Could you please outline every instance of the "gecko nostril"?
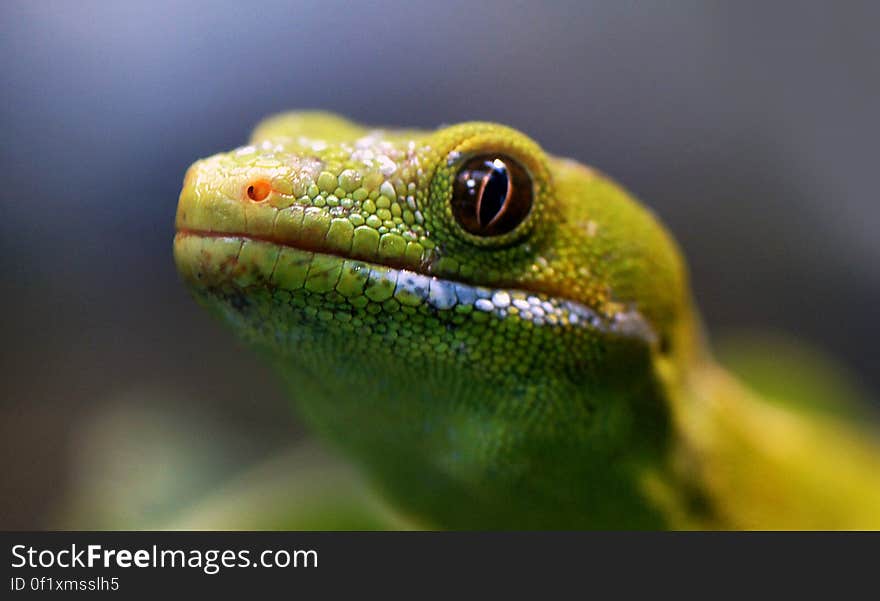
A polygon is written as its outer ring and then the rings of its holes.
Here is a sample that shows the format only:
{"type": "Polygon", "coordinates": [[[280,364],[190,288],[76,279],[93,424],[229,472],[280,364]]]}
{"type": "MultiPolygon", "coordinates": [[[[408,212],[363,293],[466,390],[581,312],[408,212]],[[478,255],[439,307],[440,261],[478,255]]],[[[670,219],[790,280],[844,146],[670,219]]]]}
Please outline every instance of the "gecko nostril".
{"type": "Polygon", "coordinates": [[[271,191],[271,186],[266,180],[259,180],[250,184],[247,189],[247,195],[252,201],[259,202],[263,201],[268,197],[271,191]]]}

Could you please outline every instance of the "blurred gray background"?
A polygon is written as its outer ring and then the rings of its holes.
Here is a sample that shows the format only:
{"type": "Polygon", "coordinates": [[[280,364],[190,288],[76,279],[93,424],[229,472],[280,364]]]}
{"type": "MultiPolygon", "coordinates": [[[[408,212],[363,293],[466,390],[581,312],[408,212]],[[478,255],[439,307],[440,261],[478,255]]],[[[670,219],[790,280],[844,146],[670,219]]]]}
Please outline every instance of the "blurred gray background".
{"type": "Polygon", "coordinates": [[[695,294],[712,333],[750,329],[785,333],[836,356],[876,399],[880,384],[876,343],[880,336],[880,207],[877,202],[880,87],[880,4],[865,2],[376,2],[5,2],[0,5],[0,72],[3,88],[0,116],[0,240],[2,361],[0,365],[0,527],[139,525],[172,512],[236,471],[270,456],[303,434],[272,374],[191,302],[176,276],[171,257],[174,210],[184,170],[194,159],[239,145],[259,118],[287,108],[326,108],[365,122],[429,127],[469,119],[497,120],[526,131],[548,150],[593,164],[623,182],[659,214],[679,239],[691,265],[695,294]],[[104,519],[88,504],[97,498],[116,507],[114,519],[104,519]]]}

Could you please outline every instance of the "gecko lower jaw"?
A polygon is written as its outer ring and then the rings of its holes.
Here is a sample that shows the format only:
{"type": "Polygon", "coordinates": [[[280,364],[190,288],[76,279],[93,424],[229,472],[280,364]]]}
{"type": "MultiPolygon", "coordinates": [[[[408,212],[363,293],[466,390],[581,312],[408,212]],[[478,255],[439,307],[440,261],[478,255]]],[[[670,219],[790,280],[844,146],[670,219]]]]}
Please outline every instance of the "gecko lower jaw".
{"type": "Polygon", "coordinates": [[[258,287],[334,297],[342,304],[348,303],[353,309],[361,309],[370,304],[396,303],[403,307],[426,308],[432,311],[484,314],[503,319],[519,319],[540,327],[585,328],[593,331],[625,337],[637,337],[652,345],[655,337],[651,327],[639,313],[632,311],[618,313],[611,317],[602,316],[583,304],[538,293],[522,290],[476,286],[417,273],[413,271],[304,249],[277,241],[225,233],[178,230],[174,242],[174,254],[178,269],[186,281],[195,288],[245,288],[258,287]]]}

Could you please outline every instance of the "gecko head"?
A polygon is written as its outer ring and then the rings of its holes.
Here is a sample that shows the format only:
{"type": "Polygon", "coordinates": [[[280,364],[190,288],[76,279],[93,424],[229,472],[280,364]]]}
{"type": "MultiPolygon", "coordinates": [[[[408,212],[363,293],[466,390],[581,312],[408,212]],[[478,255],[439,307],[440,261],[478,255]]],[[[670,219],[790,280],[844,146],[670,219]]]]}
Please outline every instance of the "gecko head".
{"type": "Polygon", "coordinates": [[[489,123],[466,123],[432,131],[367,129],[329,113],[286,113],[264,121],[255,131],[249,145],[196,162],[187,172],[177,211],[175,257],[183,277],[196,288],[223,286],[275,289],[335,303],[334,309],[344,311],[350,303],[384,304],[383,312],[394,307],[494,314],[537,325],[579,324],[636,336],[667,351],[675,345],[687,294],[686,272],[674,243],[652,214],[606,177],[574,161],[547,156],[530,138],[508,127],[489,123]],[[549,309],[544,303],[565,305],[549,309]]]}
{"type": "Polygon", "coordinates": [[[551,157],[523,133],[494,123],[472,122],[426,131],[364,128],[332,114],[286,113],[261,123],[247,146],[198,161],[188,170],[178,205],[174,251],[178,269],[199,300],[277,364],[300,399],[309,420],[378,470],[397,466],[385,480],[399,478],[413,465],[433,464],[426,500],[445,474],[451,487],[484,475],[495,454],[533,451],[536,439],[568,437],[590,440],[598,462],[610,452],[653,445],[665,419],[651,371],[658,360],[678,356],[687,343],[687,294],[684,267],[674,243],[651,214],[609,179],[572,161],[551,157]],[[485,442],[512,430],[507,444],[490,449],[485,442]],[[354,436],[352,427],[359,422],[372,424],[354,436]],[[413,462],[414,448],[425,457],[413,462]]]}

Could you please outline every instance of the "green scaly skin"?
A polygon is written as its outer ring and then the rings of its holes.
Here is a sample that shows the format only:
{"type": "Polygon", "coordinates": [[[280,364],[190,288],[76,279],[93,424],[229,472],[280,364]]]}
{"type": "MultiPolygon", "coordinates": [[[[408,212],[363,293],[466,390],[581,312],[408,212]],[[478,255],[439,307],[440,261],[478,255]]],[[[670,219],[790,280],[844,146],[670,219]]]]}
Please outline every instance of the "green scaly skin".
{"type": "Polygon", "coordinates": [[[715,365],[704,345],[689,292],[686,269],[674,241],[651,213],[606,177],[573,161],[550,156],[524,134],[494,123],[466,123],[429,131],[366,128],[326,113],[301,112],[278,115],[259,125],[248,146],[196,162],[188,171],[179,201],[174,249],[177,266],[196,298],[275,364],[307,422],[357,463],[390,503],[421,526],[451,528],[880,528],[880,451],[873,437],[833,418],[779,409],[761,401],[715,365]],[[510,233],[487,238],[468,233],[455,220],[450,203],[454,178],[463,158],[493,151],[516,158],[533,178],[534,202],[528,217],[510,233]],[[249,199],[248,188],[256,183],[270,192],[264,200],[249,199]]]}

